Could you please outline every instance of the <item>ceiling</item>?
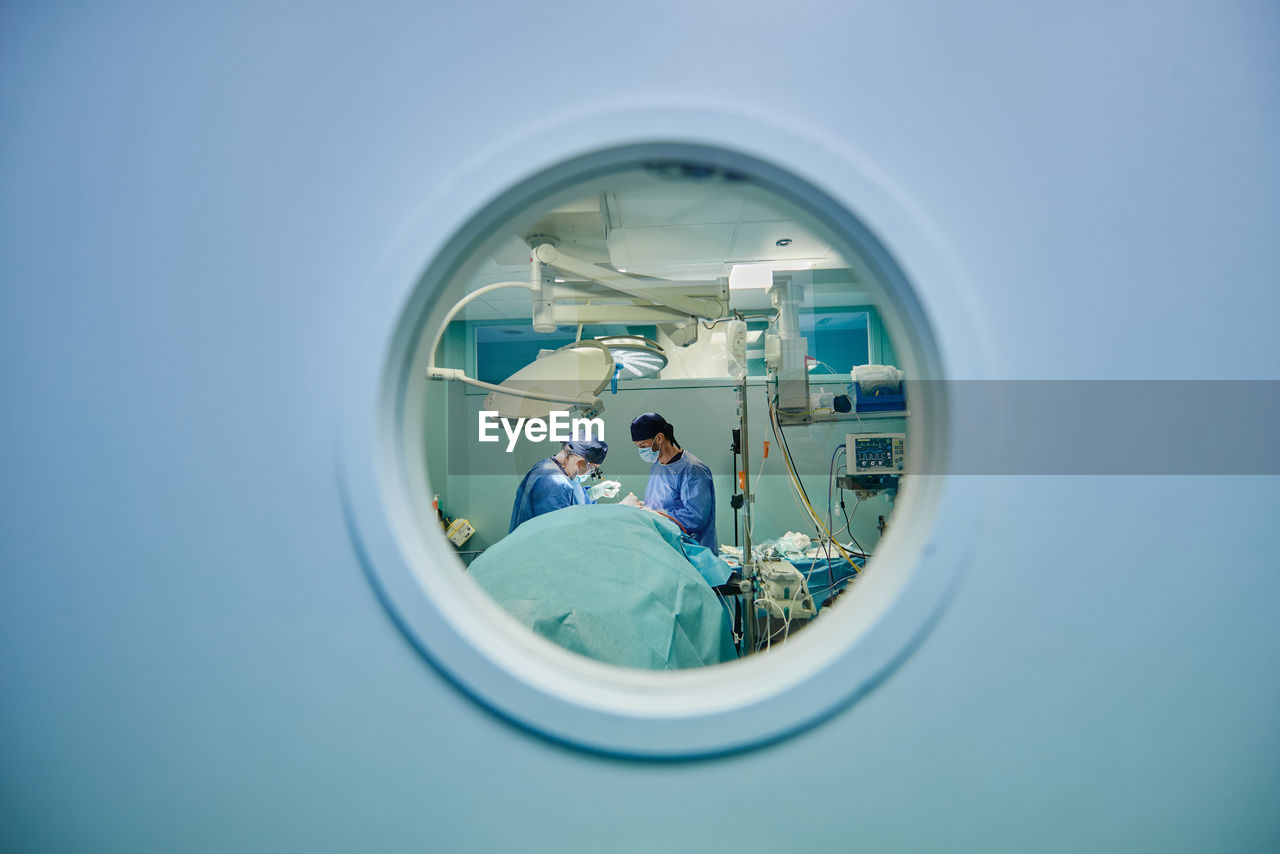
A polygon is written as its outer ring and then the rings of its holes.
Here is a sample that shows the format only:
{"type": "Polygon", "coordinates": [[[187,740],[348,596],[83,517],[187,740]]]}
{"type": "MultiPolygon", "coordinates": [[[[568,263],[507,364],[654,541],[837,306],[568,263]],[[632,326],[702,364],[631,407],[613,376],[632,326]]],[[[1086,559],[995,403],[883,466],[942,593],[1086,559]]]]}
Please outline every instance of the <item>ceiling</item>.
{"type": "MultiPolygon", "coordinates": [[[[490,241],[489,249],[473,264],[466,291],[494,282],[527,280],[530,251],[526,238],[536,234],[555,238],[561,251],[614,270],[677,281],[710,281],[729,276],[734,264],[769,262],[778,270],[819,270],[813,290],[814,307],[856,304],[867,300],[850,265],[815,229],[805,226],[803,214],[748,182],[720,180],[678,180],[665,173],[638,170],[583,188],[579,194],[545,212],[535,212],[515,223],[508,237],[490,241]]],[[[465,307],[462,317],[472,321],[530,318],[529,293],[514,288],[488,294],[465,307]]],[[[769,300],[762,289],[731,291],[731,306],[749,310],[769,307],[769,300]]]]}

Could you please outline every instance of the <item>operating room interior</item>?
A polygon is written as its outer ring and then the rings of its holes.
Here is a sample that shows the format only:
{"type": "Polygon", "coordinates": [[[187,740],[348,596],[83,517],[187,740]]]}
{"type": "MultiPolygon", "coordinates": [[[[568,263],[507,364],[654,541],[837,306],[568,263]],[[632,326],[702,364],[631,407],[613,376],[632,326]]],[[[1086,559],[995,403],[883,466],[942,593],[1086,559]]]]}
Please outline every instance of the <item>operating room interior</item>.
{"type": "MultiPolygon", "coordinates": [[[[510,589],[517,567],[534,574],[520,600],[557,596],[577,583],[559,553],[541,552],[536,541],[500,552],[500,543],[533,527],[529,522],[509,532],[514,498],[526,472],[561,449],[560,442],[503,434],[481,442],[480,417],[495,407],[531,417],[561,406],[601,421],[608,452],[597,478],[618,483],[617,494],[597,504],[617,504],[625,496],[644,497],[651,466],[639,458],[628,427],[640,413],[660,413],[675,429],[677,442],[711,468],[718,544],[739,588],[715,587],[726,615],[720,628],[734,641],[734,658],[771,650],[840,600],[852,601],[862,572],[893,571],[873,561],[879,543],[891,532],[898,490],[910,488],[902,473],[911,415],[898,348],[889,331],[894,310],[872,264],[805,206],[730,171],[700,163],[649,163],[586,180],[525,205],[486,230],[449,279],[422,335],[429,365],[421,397],[420,458],[431,503],[419,521],[445,532],[459,572],[494,564],[490,590],[510,589]],[[576,407],[520,396],[522,372],[594,339],[611,347],[603,374],[586,376],[576,364],[545,387],[592,401],[576,407]],[[855,435],[897,450],[893,468],[876,477],[853,469],[847,443],[855,435]],[[554,287],[560,304],[539,319],[539,300],[554,287]],[[885,370],[896,383],[858,383],[860,368],[866,378],[885,370]],[[770,587],[768,566],[788,574],[770,587]],[[530,294],[530,281],[541,278],[549,290],[530,294]],[[742,557],[749,536],[753,558],[742,557]]],[[[600,562],[595,541],[611,534],[601,514],[582,520],[568,559],[600,562]]],[[[605,570],[624,574],[652,560],[652,550],[641,547],[605,570]]],[[[555,604],[541,622],[563,623],[580,603],[555,604]]],[[[658,656],[657,669],[690,666],[658,656]]],[[[614,623],[633,620],[606,603],[614,623]]],[[[545,538],[564,539],[563,524],[545,538]]]]}

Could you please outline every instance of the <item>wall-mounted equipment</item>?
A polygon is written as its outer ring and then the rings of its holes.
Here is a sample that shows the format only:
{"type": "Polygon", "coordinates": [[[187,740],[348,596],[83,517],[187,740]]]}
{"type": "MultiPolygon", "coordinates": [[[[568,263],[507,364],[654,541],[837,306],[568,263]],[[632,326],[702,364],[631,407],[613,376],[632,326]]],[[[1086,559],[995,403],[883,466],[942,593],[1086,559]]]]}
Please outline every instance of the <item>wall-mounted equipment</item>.
{"type": "Polygon", "coordinates": [[[847,471],[851,474],[901,474],[905,466],[905,433],[854,434],[846,434],[846,451],[848,459],[847,471]]]}
{"type": "Polygon", "coordinates": [[[854,434],[846,434],[846,474],[837,477],[837,485],[864,495],[875,493],[887,493],[891,499],[896,495],[905,466],[906,458],[906,437],[904,433],[874,433],[854,434]]]}

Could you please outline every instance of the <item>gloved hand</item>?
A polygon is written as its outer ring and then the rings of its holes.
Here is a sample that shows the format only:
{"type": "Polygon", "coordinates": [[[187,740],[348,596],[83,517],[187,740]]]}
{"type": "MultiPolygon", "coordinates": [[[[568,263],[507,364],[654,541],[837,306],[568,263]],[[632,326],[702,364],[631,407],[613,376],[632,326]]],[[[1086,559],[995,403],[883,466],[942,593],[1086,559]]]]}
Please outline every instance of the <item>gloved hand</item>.
{"type": "Polygon", "coordinates": [[[619,504],[634,507],[643,507],[643,502],[634,495],[634,493],[629,493],[619,504]]]}
{"type": "Polygon", "coordinates": [[[613,498],[617,496],[621,485],[619,481],[607,480],[592,486],[587,491],[588,496],[593,500],[598,500],[602,497],[609,498],[613,498]]]}

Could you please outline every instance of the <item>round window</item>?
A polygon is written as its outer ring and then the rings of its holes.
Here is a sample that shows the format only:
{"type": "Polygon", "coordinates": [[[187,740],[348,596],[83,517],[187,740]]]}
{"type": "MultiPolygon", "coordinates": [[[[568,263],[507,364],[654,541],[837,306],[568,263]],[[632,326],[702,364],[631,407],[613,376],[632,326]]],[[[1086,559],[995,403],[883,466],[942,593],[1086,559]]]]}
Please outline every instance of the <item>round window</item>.
{"type": "Polygon", "coordinates": [[[756,132],[753,152],[705,141],[629,142],[624,128],[587,150],[532,168],[518,152],[498,159],[484,179],[457,187],[462,215],[419,260],[419,274],[387,290],[403,297],[371,313],[368,336],[383,335],[380,366],[352,379],[353,401],[344,448],[344,485],[350,528],[370,577],[407,636],[439,670],[482,704],[533,732],[586,749],[640,756],[708,755],[762,744],[819,721],[870,689],[921,639],[947,597],[975,504],[972,485],[946,476],[949,406],[946,369],[959,358],[973,376],[975,359],[929,318],[964,316],[953,304],[958,284],[920,229],[850,161],[833,162],[823,184],[776,165],[758,141],[809,152],[799,139],[756,132]]]}

